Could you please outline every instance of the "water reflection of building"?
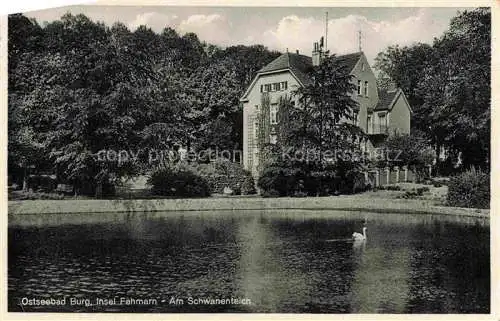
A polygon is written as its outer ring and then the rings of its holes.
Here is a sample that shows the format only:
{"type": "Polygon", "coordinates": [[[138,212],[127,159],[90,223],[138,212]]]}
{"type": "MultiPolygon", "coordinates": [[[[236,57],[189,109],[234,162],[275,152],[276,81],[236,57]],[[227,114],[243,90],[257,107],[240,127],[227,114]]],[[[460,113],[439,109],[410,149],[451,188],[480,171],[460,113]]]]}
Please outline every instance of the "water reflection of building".
{"type": "Polygon", "coordinates": [[[395,236],[394,233],[388,234],[384,231],[378,231],[376,227],[372,227],[366,244],[360,246],[353,249],[354,262],[353,271],[354,275],[352,287],[352,313],[404,313],[409,293],[409,287],[408,280],[410,277],[410,252],[408,248],[405,244],[398,244],[394,245],[394,242],[386,241],[386,237],[403,240],[410,239],[404,235],[406,232],[399,230],[395,236]]]}
{"type": "Polygon", "coordinates": [[[265,217],[254,217],[248,220],[242,220],[238,230],[238,241],[241,253],[238,272],[236,281],[243,297],[251,299],[254,312],[288,312],[292,309],[300,309],[300,302],[306,302],[310,295],[307,287],[305,274],[299,270],[292,271],[284,266],[285,257],[284,252],[293,248],[293,244],[285,242],[275,233],[265,217]]]}

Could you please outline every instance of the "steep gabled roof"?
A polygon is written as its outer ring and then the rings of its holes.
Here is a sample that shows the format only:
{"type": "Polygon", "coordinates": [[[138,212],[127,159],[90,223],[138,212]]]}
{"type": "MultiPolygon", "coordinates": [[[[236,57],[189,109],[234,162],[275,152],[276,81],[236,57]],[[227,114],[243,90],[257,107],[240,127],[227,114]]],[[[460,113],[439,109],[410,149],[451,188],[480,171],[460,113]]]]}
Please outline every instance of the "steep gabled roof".
{"type": "MultiPolygon", "coordinates": [[[[244,94],[242,98],[246,97],[251,88],[260,74],[285,70],[290,70],[297,79],[304,85],[310,84],[311,80],[308,75],[308,73],[312,67],[312,58],[308,56],[294,53],[286,52],[278,57],[262,68],[258,72],[252,83],[244,94]]],[[[351,72],[363,54],[362,52],[353,53],[344,55],[336,56],[336,60],[338,60],[340,64],[344,65],[349,72],[351,72]]]]}
{"type": "Polygon", "coordinates": [[[394,100],[399,93],[400,93],[400,89],[395,89],[397,90],[386,91],[388,90],[379,90],[378,94],[379,98],[379,100],[377,104],[374,109],[374,111],[390,110],[394,101],[394,100]]]}
{"type": "MultiPolygon", "coordinates": [[[[312,66],[312,58],[308,56],[288,52],[283,54],[258,71],[259,73],[263,73],[287,69],[289,69],[296,74],[297,77],[303,82],[309,82],[307,75],[308,71],[312,66]]],[[[362,56],[362,52],[358,52],[349,54],[337,56],[336,59],[340,64],[344,65],[349,72],[353,70],[356,64],[362,56]]]]}
{"type": "Polygon", "coordinates": [[[351,72],[354,68],[361,57],[363,53],[361,52],[358,52],[354,53],[337,56],[336,59],[340,64],[344,65],[349,72],[351,72]]]}
{"type": "Polygon", "coordinates": [[[273,71],[290,68],[292,66],[297,68],[304,69],[304,70],[308,68],[312,65],[312,61],[311,57],[303,55],[286,52],[275,59],[265,66],[258,71],[261,73],[273,71]]]}
{"type": "Polygon", "coordinates": [[[264,73],[282,70],[290,69],[300,81],[304,84],[308,83],[309,81],[307,74],[309,70],[312,66],[312,58],[308,56],[286,52],[274,60],[267,65],[260,69],[258,73],[264,73]]]}

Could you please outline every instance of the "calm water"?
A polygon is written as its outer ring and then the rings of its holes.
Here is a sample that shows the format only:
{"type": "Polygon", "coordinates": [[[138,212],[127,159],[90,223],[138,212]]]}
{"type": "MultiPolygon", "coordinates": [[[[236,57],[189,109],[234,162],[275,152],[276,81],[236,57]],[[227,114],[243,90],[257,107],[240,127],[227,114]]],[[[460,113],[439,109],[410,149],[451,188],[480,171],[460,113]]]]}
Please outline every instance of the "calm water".
{"type": "Polygon", "coordinates": [[[319,211],[263,211],[213,212],[64,215],[9,217],[8,284],[8,311],[163,312],[294,312],[317,313],[490,313],[490,297],[489,220],[441,216],[319,211]],[[115,298],[151,299],[148,305],[85,305],[85,301],[95,303],[98,299],[115,298]],[[189,304],[188,298],[236,298],[250,300],[251,304],[189,304]],[[23,299],[66,298],[65,305],[40,306],[20,305],[23,299]],[[366,244],[354,244],[348,239],[353,231],[361,231],[365,217],[368,227],[366,244]]]}

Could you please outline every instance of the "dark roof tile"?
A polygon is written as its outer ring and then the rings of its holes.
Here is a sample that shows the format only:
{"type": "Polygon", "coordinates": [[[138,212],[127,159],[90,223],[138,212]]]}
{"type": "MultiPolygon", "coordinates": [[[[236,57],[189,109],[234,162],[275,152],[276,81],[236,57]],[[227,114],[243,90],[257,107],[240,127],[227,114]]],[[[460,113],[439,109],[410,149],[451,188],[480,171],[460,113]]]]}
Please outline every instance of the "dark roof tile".
{"type": "MultiPolygon", "coordinates": [[[[283,54],[258,71],[261,73],[290,69],[299,79],[303,84],[307,84],[311,81],[307,75],[309,71],[312,66],[312,58],[308,56],[288,52],[283,54]]],[[[354,67],[360,58],[362,54],[362,52],[355,53],[337,56],[337,60],[342,64],[345,65],[347,70],[351,71],[354,67]]]]}
{"type": "Polygon", "coordinates": [[[379,100],[377,104],[374,109],[376,111],[384,110],[388,110],[390,107],[390,105],[398,93],[400,91],[397,89],[395,90],[390,91],[384,90],[379,90],[378,94],[379,98],[379,100]]]}

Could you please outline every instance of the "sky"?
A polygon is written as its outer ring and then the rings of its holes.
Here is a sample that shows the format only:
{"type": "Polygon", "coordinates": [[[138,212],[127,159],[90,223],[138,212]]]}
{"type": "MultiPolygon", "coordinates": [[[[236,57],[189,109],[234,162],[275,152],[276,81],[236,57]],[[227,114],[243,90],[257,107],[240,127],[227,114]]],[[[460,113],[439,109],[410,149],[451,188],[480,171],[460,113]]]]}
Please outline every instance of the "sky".
{"type": "Polygon", "coordinates": [[[359,51],[358,31],[361,31],[361,47],[368,59],[372,64],[377,54],[390,45],[407,45],[418,42],[431,43],[435,37],[439,37],[448,27],[450,19],[465,8],[367,8],[345,7],[341,8],[301,7],[215,7],[143,6],[108,6],[82,5],[55,8],[37,11],[25,12],[26,16],[34,18],[40,23],[58,19],[67,12],[74,14],[82,13],[95,21],[100,21],[110,26],[119,20],[133,30],[144,24],[159,33],[165,27],[172,27],[181,34],[194,31],[202,41],[222,46],[262,44],[272,50],[299,52],[310,56],[315,41],[325,35],[326,23],[326,11],[328,15],[328,48],[331,53],[342,54],[359,51]]]}

